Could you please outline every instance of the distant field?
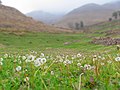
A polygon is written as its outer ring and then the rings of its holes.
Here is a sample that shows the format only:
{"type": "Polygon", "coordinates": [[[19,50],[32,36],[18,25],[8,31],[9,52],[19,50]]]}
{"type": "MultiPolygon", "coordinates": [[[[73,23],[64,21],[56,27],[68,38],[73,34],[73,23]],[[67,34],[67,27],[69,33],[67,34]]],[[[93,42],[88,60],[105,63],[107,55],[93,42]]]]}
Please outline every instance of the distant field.
{"type": "MultiPolygon", "coordinates": [[[[6,33],[0,33],[0,48],[1,52],[11,52],[9,51],[13,52],[26,51],[33,50],[37,51],[41,50],[46,51],[52,50],[57,52],[56,49],[62,50],[60,51],[65,50],[69,50],[79,52],[77,51],[87,52],[91,52],[102,51],[106,49],[106,50],[112,47],[114,48],[114,46],[107,46],[99,45],[95,45],[89,42],[93,41],[92,40],[92,38],[97,36],[99,35],[95,34],[88,34],[84,33],[70,34],[59,34],[43,33],[27,33],[19,36],[19,35],[10,34],[6,33]]],[[[102,34],[98,36],[104,36],[102,34]]]]}

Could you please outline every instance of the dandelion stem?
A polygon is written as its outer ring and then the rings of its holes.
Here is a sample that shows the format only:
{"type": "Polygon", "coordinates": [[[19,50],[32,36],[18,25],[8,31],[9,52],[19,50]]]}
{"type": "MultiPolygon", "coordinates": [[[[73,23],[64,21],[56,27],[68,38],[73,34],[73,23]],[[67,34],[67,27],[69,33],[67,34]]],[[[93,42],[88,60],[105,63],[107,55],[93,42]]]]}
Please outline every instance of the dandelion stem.
{"type": "Polygon", "coordinates": [[[56,61],[53,61],[48,68],[43,74],[44,76],[50,68],[55,62],[56,61]]]}
{"type": "Polygon", "coordinates": [[[83,74],[82,72],[79,77],[79,85],[78,90],[82,89],[81,88],[81,77],[83,74]]]}
{"type": "Polygon", "coordinates": [[[41,67],[40,67],[35,71],[34,76],[35,77],[37,73],[41,67]]]}
{"type": "Polygon", "coordinates": [[[46,90],[48,90],[46,85],[44,81],[41,76],[40,74],[40,78],[46,90]]]}

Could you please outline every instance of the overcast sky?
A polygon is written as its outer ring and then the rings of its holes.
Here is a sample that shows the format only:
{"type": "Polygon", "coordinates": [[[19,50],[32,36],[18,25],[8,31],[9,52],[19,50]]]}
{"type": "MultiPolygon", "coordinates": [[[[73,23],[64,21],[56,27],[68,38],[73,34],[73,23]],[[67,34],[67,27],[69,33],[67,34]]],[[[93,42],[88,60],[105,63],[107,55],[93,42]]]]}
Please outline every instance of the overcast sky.
{"type": "Polygon", "coordinates": [[[47,12],[53,13],[57,13],[68,12],[73,9],[81,6],[88,3],[92,3],[103,4],[107,2],[115,1],[117,0],[0,0],[2,1],[4,5],[11,6],[16,8],[22,12],[25,13],[27,13],[34,10],[41,10],[47,12]]]}

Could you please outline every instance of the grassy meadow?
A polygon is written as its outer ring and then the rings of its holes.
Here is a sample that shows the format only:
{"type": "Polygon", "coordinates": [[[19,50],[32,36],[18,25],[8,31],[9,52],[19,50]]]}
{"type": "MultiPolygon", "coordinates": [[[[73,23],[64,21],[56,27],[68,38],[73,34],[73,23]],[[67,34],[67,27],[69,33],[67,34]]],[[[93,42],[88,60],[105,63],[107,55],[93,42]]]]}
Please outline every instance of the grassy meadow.
{"type": "MultiPolygon", "coordinates": [[[[104,31],[110,30],[106,27],[100,26],[104,28],[97,27],[93,28],[95,29],[93,33],[88,32],[88,33],[84,32],[78,33],[42,33],[44,32],[38,33],[26,32],[22,34],[18,34],[5,32],[1,32],[0,35],[0,90],[120,90],[120,51],[116,49],[116,45],[108,46],[92,44],[91,42],[94,37],[105,37],[105,33],[100,33],[104,31]],[[98,31],[101,30],[102,28],[102,31],[98,31]]],[[[114,35],[111,37],[119,37],[119,35],[114,35]]],[[[120,26],[116,26],[117,29],[120,26]]]]}

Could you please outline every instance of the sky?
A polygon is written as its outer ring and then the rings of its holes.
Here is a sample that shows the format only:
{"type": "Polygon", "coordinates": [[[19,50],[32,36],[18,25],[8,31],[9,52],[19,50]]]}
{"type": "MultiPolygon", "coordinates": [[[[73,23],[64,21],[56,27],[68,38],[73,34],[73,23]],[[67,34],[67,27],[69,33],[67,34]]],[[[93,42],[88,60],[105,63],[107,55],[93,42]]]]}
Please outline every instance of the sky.
{"type": "Polygon", "coordinates": [[[115,0],[0,0],[4,3],[2,4],[13,7],[21,11],[21,12],[25,14],[32,11],[36,11],[39,10],[51,13],[66,13],[85,4],[91,3],[102,4],[113,1],[117,1],[115,0]]]}

